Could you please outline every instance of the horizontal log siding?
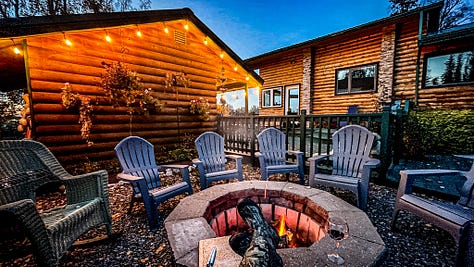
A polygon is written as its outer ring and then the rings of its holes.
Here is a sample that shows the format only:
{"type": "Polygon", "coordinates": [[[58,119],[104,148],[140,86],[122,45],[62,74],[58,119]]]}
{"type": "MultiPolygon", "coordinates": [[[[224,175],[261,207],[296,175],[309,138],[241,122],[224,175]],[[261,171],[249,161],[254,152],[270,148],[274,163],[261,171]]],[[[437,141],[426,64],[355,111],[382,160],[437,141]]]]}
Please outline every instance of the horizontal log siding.
{"type": "MultiPolygon", "coordinates": [[[[420,107],[434,108],[439,109],[474,109],[474,85],[455,86],[431,88],[423,88],[422,81],[423,69],[423,64],[420,68],[420,86],[418,98],[418,102],[420,107]]],[[[434,51],[438,52],[447,51],[448,54],[455,49],[459,50],[462,45],[470,45],[468,44],[457,44],[451,43],[450,45],[436,46],[434,45],[422,48],[422,54],[421,58],[424,65],[425,55],[434,51]]]]}
{"type": "MultiPolygon", "coordinates": [[[[398,40],[396,41],[395,54],[394,83],[394,99],[401,99],[399,100],[410,99],[414,101],[416,80],[416,68],[418,48],[418,20],[409,20],[399,24],[400,26],[398,40]]],[[[420,77],[420,86],[421,84],[421,75],[420,77]]],[[[423,68],[420,65],[420,70],[423,68]]]]}
{"type": "Polygon", "coordinates": [[[359,112],[373,112],[376,108],[375,104],[378,96],[377,92],[371,93],[366,93],[342,95],[335,95],[335,81],[336,69],[345,68],[372,63],[379,63],[381,54],[382,28],[376,28],[369,31],[360,32],[357,36],[353,34],[343,39],[333,40],[327,43],[323,43],[316,48],[315,57],[314,61],[315,65],[313,89],[313,114],[339,114],[347,112],[347,107],[351,105],[359,105],[359,112]]]}
{"type": "MultiPolygon", "coordinates": [[[[198,134],[207,130],[215,130],[216,87],[215,80],[219,73],[222,61],[215,53],[211,53],[194,35],[187,33],[188,45],[176,44],[173,38],[173,30],[170,26],[170,35],[163,33],[161,25],[151,24],[141,25],[140,29],[144,36],[141,40],[135,36],[135,27],[107,30],[113,40],[110,44],[104,41],[105,30],[86,32],[68,33],[67,37],[74,43],[70,48],[63,43],[63,34],[33,37],[28,38],[28,49],[35,124],[37,140],[46,144],[63,163],[87,159],[105,159],[114,157],[113,147],[123,138],[129,135],[129,118],[125,108],[114,108],[108,103],[103,91],[98,87],[101,75],[106,72],[101,63],[111,63],[121,61],[139,74],[145,87],[152,88],[154,96],[165,102],[164,111],[157,113],[153,112],[148,116],[133,116],[132,134],[141,136],[160,146],[177,144],[184,133],[198,134]],[[95,105],[91,135],[95,144],[89,148],[81,138],[78,112],[67,111],[61,104],[61,90],[65,82],[69,82],[74,90],[81,94],[90,96],[95,105]],[[188,112],[189,100],[204,97],[210,102],[213,112],[210,121],[201,121],[188,112]],[[180,87],[178,97],[174,90],[166,89],[164,83],[166,72],[186,72],[192,83],[188,89],[180,87]],[[178,131],[177,106],[180,114],[180,126],[178,131]]],[[[228,62],[224,64],[228,69],[233,68],[228,62]]]]}
{"type": "Polygon", "coordinates": [[[266,89],[281,86],[283,94],[282,99],[282,106],[277,108],[262,108],[262,96],[260,91],[260,98],[259,96],[260,106],[259,115],[284,115],[285,95],[285,86],[288,85],[301,84],[303,77],[303,54],[296,51],[285,54],[280,57],[265,63],[264,65],[259,66],[260,73],[259,75],[265,80],[263,89],[266,89]]]}

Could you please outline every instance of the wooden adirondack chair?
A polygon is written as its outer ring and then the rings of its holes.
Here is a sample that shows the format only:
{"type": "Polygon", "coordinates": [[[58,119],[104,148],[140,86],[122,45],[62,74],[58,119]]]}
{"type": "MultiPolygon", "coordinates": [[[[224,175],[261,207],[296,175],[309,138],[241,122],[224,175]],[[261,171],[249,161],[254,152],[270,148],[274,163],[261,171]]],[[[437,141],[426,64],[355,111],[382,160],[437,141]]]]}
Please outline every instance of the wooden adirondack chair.
{"type": "Polygon", "coordinates": [[[47,147],[41,143],[31,140],[9,140],[0,142],[0,218],[9,225],[18,226],[28,237],[32,245],[36,258],[37,265],[44,266],[56,266],[63,254],[75,241],[79,237],[90,230],[105,224],[108,236],[112,235],[112,219],[109,206],[108,173],[104,170],[73,176],[66,171],[47,147]],[[35,195],[38,188],[51,183],[64,185],[66,189],[65,193],[67,200],[67,205],[39,213],[35,203],[35,195]]]}
{"type": "Polygon", "coordinates": [[[298,174],[300,180],[300,184],[304,185],[304,171],[303,152],[287,150],[286,147],[286,135],[281,131],[275,128],[271,127],[265,129],[257,135],[257,138],[259,146],[259,152],[254,153],[259,160],[262,180],[267,180],[269,175],[274,174],[285,174],[294,173],[298,174]],[[296,164],[286,164],[286,158],[287,154],[296,156],[296,164]]]}
{"type": "Polygon", "coordinates": [[[125,181],[132,183],[134,192],[130,206],[131,210],[135,201],[143,200],[150,229],[156,230],[158,217],[158,205],[163,202],[171,198],[184,193],[192,194],[193,192],[189,175],[188,165],[157,165],[155,159],[154,146],[146,140],[137,136],[129,136],[118,143],[115,148],[115,151],[123,170],[117,177],[125,181]],[[183,181],[167,186],[162,186],[162,182],[160,177],[159,170],[170,169],[180,170],[183,181]]]}
{"type": "Polygon", "coordinates": [[[404,210],[414,214],[450,233],[456,242],[457,248],[457,266],[474,266],[474,161],[471,170],[467,172],[456,170],[430,169],[406,170],[400,171],[401,177],[393,212],[391,226],[393,231],[400,210],[404,210]],[[413,194],[413,183],[417,177],[430,176],[445,176],[462,175],[467,178],[460,192],[460,198],[456,204],[436,201],[423,198],[413,194]]]}
{"type": "Polygon", "coordinates": [[[380,160],[376,159],[370,158],[370,152],[374,141],[375,135],[367,129],[358,125],[348,125],[335,132],[332,137],[333,145],[333,155],[314,156],[308,159],[310,165],[309,182],[310,186],[320,185],[340,188],[352,191],[356,195],[358,207],[365,211],[367,207],[368,188],[371,172],[372,170],[380,165],[380,160]],[[317,166],[319,162],[332,157],[332,174],[327,174],[319,173],[317,166]]]}
{"type": "Polygon", "coordinates": [[[201,190],[207,188],[211,182],[222,180],[238,179],[239,181],[243,181],[242,160],[242,156],[232,155],[226,155],[224,151],[224,138],[217,133],[208,131],[203,133],[198,137],[196,138],[195,143],[198,153],[198,159],[193,159],[193,163],[197,166],[200,177],[200,186],[201,190]],[[236,163],[236,168],[226,170],[226,158],[234,160],[236,163]]]}

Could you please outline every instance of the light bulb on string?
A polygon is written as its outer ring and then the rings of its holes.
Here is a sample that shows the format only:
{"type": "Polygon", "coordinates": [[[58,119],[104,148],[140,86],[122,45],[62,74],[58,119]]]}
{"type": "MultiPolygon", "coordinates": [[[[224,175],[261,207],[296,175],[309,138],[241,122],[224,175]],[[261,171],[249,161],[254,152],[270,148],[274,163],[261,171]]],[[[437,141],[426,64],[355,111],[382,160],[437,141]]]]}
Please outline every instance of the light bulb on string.
{"type": "Polygon", "coordinates": [[[233,69],[235,70],[233,71],[238,71],[238,66],[236,64],[233,69]]]}
{"type": "Polygon", "coordinates": [[[11,40],[13,44],[13,48],[12,46],[13,52],[14,54],[19,55],[21,54],[21,50],[17,47],[13,39],[11,39],[11,40]]]}
{"type": "Polygon", "coordinates": [[[165,23],[163,23],[164,27],[164,29],[163,29],[166,34],[169,34],[169,29],[165,23]]]}
{"type": "Polygon", "coordinates": [[[142,33],[139,28],[138,25],[136,25],[137,29],[136,33],[137,37],[141,37],[140,38],[142,37],[142,33]]]}
{"type": "Polygon", "coordinates": [[[206,45],[208,45],[208,42],[207,37],[205,37],[203,43],[206,45]]]}
{"type": "Polygon", "coordinates": [[[184,28],[187,32],[189,29],[189,27],[187,19],[186,22],[184,26],[184,28]]]}
{"type": "Polygon", "coordinates": [[[63,35],[64,43],[68,46],[72,46],[72,43],[66,36],[64,32],[63,35]]]}
{"type": "Polygon", "coordinates": [[[105,31],[106,35],[105,36],[105,40],[110,43],[112,42],[112,38],[110,36],[107,31],[105,31]]]}
{"type": "Polygon", "coordinates": [[[220,54],[220,58],[223,59],[224,57],[224,52],[221,52],[220,54]]]}

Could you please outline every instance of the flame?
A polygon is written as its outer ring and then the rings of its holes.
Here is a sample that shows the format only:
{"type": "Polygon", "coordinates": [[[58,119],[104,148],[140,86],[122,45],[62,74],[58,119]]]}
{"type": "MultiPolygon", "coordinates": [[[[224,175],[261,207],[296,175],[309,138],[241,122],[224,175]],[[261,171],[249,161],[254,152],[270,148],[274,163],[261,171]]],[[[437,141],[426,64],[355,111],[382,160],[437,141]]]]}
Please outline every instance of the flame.
{"type": "Polygon", "coordinates": [[[281,215],[278,228],[278,232],[279,236],[283,236],[285,235],[287,231],[286,230],[285,215],[281,215]]]}

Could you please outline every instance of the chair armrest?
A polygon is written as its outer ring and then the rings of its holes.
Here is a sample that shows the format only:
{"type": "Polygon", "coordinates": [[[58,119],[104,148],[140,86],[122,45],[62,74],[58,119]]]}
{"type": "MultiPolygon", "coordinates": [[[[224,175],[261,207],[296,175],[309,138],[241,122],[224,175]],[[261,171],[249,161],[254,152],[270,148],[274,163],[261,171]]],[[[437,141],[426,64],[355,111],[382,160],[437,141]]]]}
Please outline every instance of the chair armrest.
{"type": "Polygon", "coordinates": [[[255,154],[255,157],[259,158],[263,156],[264,155],[260,152],[255,152],[254,156],[255,154]]]}
{"type": "Polygon", "coordinates": [[[435,169],[419,169],[415,170],[400,170],[400,180],[398,189],[397,194],[397,200],[401,198],[405,194],[411,194],[413,190],[413,185],[415,177],[435,175],[450,175],[463,174],[463,172],[458,170],[435,169]]]}
{"type": "Polygon", "coordinates": [[[313,156],[307,159],[310,164],[311,167],[311,164],[315,164],[315,166],[321,161],[326,159],[330,157],[330,155],[319,155],[317,156],[313,156]]]}
{"type": "Polygon", "coordinates": [[[309,174],[308,176],[309,184],[312,187],[316,186],[314,178],[315,176],[318,172],[317,164],[321,161],[330,157],[330,155],[318,155],[320,156],[315,156],[308,158],[308,161],[310,165],[309,170],[309,174]]]}
{"type": "Polygon", "coordinates": [[[145,178],[143,178],[143,177],[131,175],[132,174],[119,173],[118,175],[117,173],[117,178],[118,178],[127,182],[133,183],[138,181],[145,178]]]}
{"type": "Polygon", "coordinates": [[[182,165],[174,164],[172,165],[160,165],[160,167],[164,168],[168,168],[178,170],[180,170],[182,178],[183,181],[187,183],[188,183],[189,186],[191,186],[191,184],[189,172],[189,165],[182,165]]]}
{"type": "Polygon", "coordinates": [[[102,198],[106,201],[108,207],[108,195],[109,197],[108,188],[108,174],[106,170],[101,170],[93,172],[74,176],[70,176],[61,180],[65,183],[66,189],[66,193],[68,201],[68,204],[73,204],[91,200],[98,197],[102,198]]]}
{"type": "Polygon", "coordinates": [[[292,155],[296,155],[297,156],[301,154],[303,154],[303,152],[299,151],[287,150],[287,154],[292,155]]]}
{"type": "Polygon", "coordinates": [[[382,162],[378,159],[372,158],[371,159],[364,163],[363,167],[366,168],[370,168],[370,169],[379,167],[381,163],[382,162]]]}
{"type": "Polygon", "coordinates": [[[53,248],[51,247],[51,243],[46,241],[49,239],[46,227],[37,210],[34,201],[30,199],[23,199],[21,200],[6,204],[0,206],[0,214],[3,214],[1,218],[4,218],[4,214],[9,214],[15,217],[25,229],[30,236],[29,240],[33,243],[34,247],[41,248],[49,247],[48,251],[53,251],[53,248]]]}
{"type": "Polygon", "coordinates": [[[363,164],[362,169],[362,173],[361,180],[360,182],[366,186],[367,189],[370,181],[370,177],[371,175],[372,169],[376,168],[380,166],[381,162],[379,159],[372,158],[363,164]]]}
{"type": "Polygon", "coordinates": [[[240,159],[240,160],[244,158],[243,157],[239,155],[225,155],[225,157],[236,161],[240,159]]]}

